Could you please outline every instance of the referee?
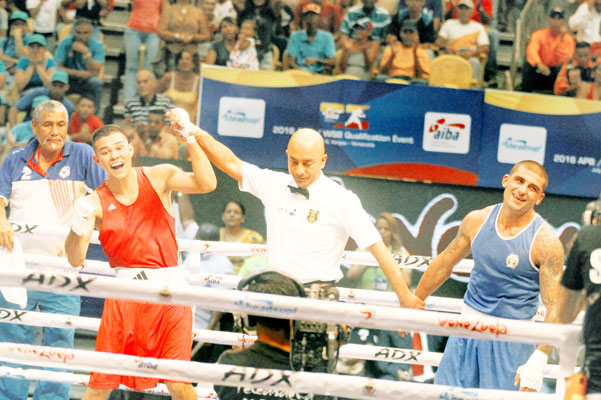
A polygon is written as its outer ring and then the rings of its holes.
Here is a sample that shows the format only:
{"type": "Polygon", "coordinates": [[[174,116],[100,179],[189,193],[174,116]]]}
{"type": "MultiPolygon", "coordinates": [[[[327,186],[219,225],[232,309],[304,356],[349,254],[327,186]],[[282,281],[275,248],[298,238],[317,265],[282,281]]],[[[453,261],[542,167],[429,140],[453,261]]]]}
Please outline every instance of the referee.
{"type": "Polygon", "coordinates": [[[356,195],[325,176],[322,172],[327,160],[323,138],[317,131],[310,129],[300,129],[291,136],[287,150],[289,174],[260,168],[239,159],[231,150],[198,127],[194,127],[193,133],[200,146],[214,165],[237,181],[241,190],[252,194],[261,200],[266,209],[268,268],[282,271],[308,286],[314,283],[332,284],[342,278],[340,263],[349,236],[353,238],[360,248],[367,248],[377,260],[403,307],[423,308],[425,303],[410,292],[398,266],[356,195]]]}

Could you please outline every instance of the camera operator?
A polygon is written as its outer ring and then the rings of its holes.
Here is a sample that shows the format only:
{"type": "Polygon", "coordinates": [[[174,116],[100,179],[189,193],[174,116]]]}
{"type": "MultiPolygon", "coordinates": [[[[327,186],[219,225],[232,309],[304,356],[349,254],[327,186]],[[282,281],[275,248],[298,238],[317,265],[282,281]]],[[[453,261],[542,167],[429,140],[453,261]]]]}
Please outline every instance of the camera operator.
{"type": "MultiPolygon", "coordinates": [[[[259,316],[249,316],[249,325],[256,324],[257,341],[250,347],[240,350],[230,350],[223,353],[217,362],[221,364],[226,364],[259,368],[290,370],[291,366],[290,356],[291,348],[291,333],[293,321],[259,316]]],[[[266,271],[251,275],[240,281],[238,288],[252,292],[301,297],[306,297],[305,290],[301,284],[283,274],[273,271],[266,271]]],[[[214,386],[220,400],[256,400],[299,399],[325,399],[329,397],[308,394],[292,393],[284,391],[260,388],[214,386]]]]}

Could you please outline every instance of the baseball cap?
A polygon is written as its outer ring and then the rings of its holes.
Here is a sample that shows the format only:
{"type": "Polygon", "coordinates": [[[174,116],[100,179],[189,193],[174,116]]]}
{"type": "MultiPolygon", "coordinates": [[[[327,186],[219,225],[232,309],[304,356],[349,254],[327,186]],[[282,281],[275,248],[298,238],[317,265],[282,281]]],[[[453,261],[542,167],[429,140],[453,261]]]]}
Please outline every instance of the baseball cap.
{"type": "Polygon", "coordinates": [[[26,12],[20,11],[16,11],[12,13],[11,12],[9,19],[11,21],[19,19],[24,21],[28,21],[29,17],[26,12]]]}
{"type": "Polygon", "coordinates": [[[32,102],[32,107],[34,108],[45,101],[50,100],[50,99],[48,96],[44,95],[39,95],[34,98],[32,102]]]}
{"type": "Polygon", "coordinates": [[[371,31],[373,27],[373,25],[370,19],[368,18],[360,18],[354,23],[353,27],[358,27],[371,31]]]}
{"type": "Polygon", "coordinates": [[[321,12],[321,7],[317,4],[310,2],[305,5],[302,10],[302,14],[309,13],[307,12],[312,12],[318,14],[322,13],[321,12]]]}
{"type": "Polygon", "coordinates": [[[46,47],[46,40],[44,36],[40,34],[33,34],[29,36],[27,43],[28,46],[34,43],[37,43],[45,47],[46,47]]]}
{"type": "Polygon", "coordinates": [[[563,8],[559,7],[554,7],[551,11],[549,15],[552,17],[558,16],[562,18],[564,18],[564,12],[563,8]]]}
{"type": "Polygon", "coordinates": [[[414,21],[407,19],[403,21],[401,25],[401,31],[408,30],[417,31],[417,23],[414,21]]]}
{"type": "Polygon", "coordinates": [[[52,74],[51,78],[51,82],[55,82],[56,81],[61,82],[68,85],[69,81],[68,75],[65,71],[58,69],[52,74]]]}
{"type": "Polygon", "coordinates": [[[463,5],[468,7],[472,9],[474,8],[474,4],[472,0],[461,0],[458,2],[458,6],[463,5]]]}

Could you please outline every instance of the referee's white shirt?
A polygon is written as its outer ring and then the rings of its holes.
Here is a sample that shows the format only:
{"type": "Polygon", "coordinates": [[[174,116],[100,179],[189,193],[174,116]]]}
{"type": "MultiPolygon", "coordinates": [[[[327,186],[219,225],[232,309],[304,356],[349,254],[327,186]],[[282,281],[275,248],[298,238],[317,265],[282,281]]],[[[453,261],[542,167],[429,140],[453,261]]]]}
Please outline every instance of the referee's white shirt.
{"type": "Polygon", "coordinates": [[[310,194],[309,199],[298,193],[291,193],[288,185],[297,186],[290,174],[260,168],[248,163],[244,163],[241,190],[252,194],[259,198],[265,206],[266,214],[268,257],[268,268],[280,270],[303,282],[339,280],[343,276],[339,266],[349,236],[353,238],[360,248],[366,248],[382,239],[356,195],[322,174],[308,189],[310,194]]]}

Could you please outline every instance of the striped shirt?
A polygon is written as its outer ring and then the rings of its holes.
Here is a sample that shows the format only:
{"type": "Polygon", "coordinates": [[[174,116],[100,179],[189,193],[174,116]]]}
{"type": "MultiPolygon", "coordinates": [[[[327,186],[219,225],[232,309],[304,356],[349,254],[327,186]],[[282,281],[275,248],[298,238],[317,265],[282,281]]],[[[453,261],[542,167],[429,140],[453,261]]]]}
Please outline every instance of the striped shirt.
{"type": "Polygon", "coordinates": [[[372,22],[373,28],[370,36],[372,40],[384,40],[386,36],[389,24],[391,23],[391,19],[389,13],[383,8],[376,6],[374,8],[370,14],[365,14],[363,5],[359,5],[349,9],[344,17],[340,28],[340,32],[354,39],[354,26],[357,21],[363,18],[367,18],[372,22]]]}
{"type": "MultiPolygon", "coordinates": [[[[154,110],[161,110],[165,115],[167,111],[175,107],[174,103],[169,97],[156,93],[152,100],[148,103],[140,96],[133,98],[126,102],[124,114],[125,118],[131,118],[133,124],[140,121],[147,123],[149,111],[154,110]]],[[[169,122],[168,117],[164,116],[165,122],[169,122]]]]}

